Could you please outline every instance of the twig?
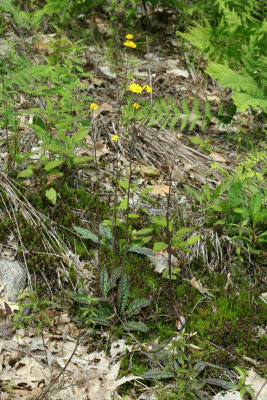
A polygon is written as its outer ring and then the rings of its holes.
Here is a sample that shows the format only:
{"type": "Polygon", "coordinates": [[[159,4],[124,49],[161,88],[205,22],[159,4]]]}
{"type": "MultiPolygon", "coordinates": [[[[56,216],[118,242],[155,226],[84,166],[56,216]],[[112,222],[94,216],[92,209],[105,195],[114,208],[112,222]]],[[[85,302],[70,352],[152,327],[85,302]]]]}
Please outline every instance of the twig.
{"type": "Polygon", "coordinates": [[[78,347],[80,338],[80,333],[75,346],[75,347],[70,357],[65,365],[57,376],[57,377],[53,379],[53,380],[44,391],[44,392],[39,395],[36,399],[37,400],[41,400],[45,399],[46,395],[48,394],[51,389],[63,374],[66,370],[74,355],[78,347]]]}
{"type": "Polygon", "coordinates": [[[261,392],[265,385],[266,385],[267,381],[266,379],[265,381],[258,392],[255,399],[256,400],[258,399],[261,392]]]}

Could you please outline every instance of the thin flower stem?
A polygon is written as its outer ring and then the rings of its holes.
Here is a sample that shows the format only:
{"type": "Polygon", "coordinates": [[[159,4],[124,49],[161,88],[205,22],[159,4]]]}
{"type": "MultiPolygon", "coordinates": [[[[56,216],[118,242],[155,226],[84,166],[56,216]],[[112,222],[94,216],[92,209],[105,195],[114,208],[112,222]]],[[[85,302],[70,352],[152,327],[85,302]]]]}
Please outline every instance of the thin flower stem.
{"type": "Polygon", "coordinates": [[[171,242],[170,221],[170,214],[169,216],[170,208],[171,184],[172,172],[172,168],[170,169],[169,190],[167,198],[167,204],[166,223],[167,235],[168,255],[168,261],[169,281],[169,297],[171,308],[173,311],[178,320],[181,324],[181,327],[183,330],[184,324],[181,317],[178,312],[174,304],[173,293],[173,288],[171,276],[172,274],[171,255],[172,257],[171,246],[171,242]]]}
{"type": "Polygon", "coordinates": [[[96,150],[96,128],[94,124],[93,117],[93,110],[91,110],[91,114],[92,132],[93,132],[92,137],[94,152],[94,161],[96,172],[96,201],[96,205],[97,225],[97,235],[98,239],[97,254],[98,259],[97,260],[99,277],[99,281],[100,281],[100,277],[101,257],[101,250],[100,231],[100,227],[99,229],[100,221],[99,198],[99,166],[97,161],[96,150]]]}

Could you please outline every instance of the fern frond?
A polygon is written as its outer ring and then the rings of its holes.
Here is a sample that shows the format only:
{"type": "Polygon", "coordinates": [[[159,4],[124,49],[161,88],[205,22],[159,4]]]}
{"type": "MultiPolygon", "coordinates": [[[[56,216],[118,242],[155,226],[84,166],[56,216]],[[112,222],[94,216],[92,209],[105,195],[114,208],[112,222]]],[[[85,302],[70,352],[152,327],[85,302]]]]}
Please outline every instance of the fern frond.
{"type": "Polygon", "coordinates": [[[235,91],[232,95],[233,100],[238,109],[242,112],[247,110],[249,107],[256,108],[261,108],[266,111],[267,99],[264,98],[264,94],[262,89],[258,86],[256,81],[250,76],[246,76],[242,75],[227,67],[223,65],[211,62],[206,70],[206,72],[219,82],[219,84],[223,86],[231,89],[235,91]]]}
{"type": "Polygon", "coordinates": [[[141,107],[136,114],[136,119],[140,121],[144,125],[151,126],[155,125],[160,126],[162,130],[168,126],[168,129],[173,130],[180,119],[181,121],[180,130],[184,130],[188,123],[190,122],[189,131],[193,130],[195,126],[199,121],[202,122],[206,121],[204,127],[211,120],[212,116],[210,110],[209,103],[210,102],[206,101],[205,106],[204,115],[202,116],[199,110],[199,106],[198,99],[194,98],[193,104],[193,108],[191,111],[184,97],[182,101],[182,106],[183,114],[173,99],[169,96],[168,100],[161,98],[155,101],[153,107],[151,107],[151,104],[147,102],[143,103],[141,107]]]}

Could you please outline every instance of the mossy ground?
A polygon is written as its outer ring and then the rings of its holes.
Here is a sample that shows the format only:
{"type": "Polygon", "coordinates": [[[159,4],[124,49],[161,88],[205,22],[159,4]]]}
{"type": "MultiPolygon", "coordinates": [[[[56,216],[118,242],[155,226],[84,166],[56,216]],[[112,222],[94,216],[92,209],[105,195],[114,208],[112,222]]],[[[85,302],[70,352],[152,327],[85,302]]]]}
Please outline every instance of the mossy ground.
{"type": "MultiPolygon", "coordinates": [[[[232,284],[225,288],[227,280],[226,274],[219,271],[212,272],[201,264],[200,260],[195,260],[189,268],[181,271],[181,280],[173,282],[175,302],[186,319],[186,331],[199,333],[189,341],[200,347],[201,350],[185,350],[186,360],[189,370],[198,359],[232,368],[241,362],[241,356],[245,355],[257,360],[262,366],[267,357],[266,346],[266,336],[258,336],[258,327],[263,327],[266,319],[266,306],[258,297],[264,290],[261,284],[262,280],[262,271],[244,271],[240,265],[232,275],[232,284]],[[202,285],[210,289],[209,294],[203,295],[188,282],[193,276],[201,281],[202,285]]],[[[83,260],[88,260],[95,246],[90,242],[80,240],[69,231],[74,225],[82,226],[84,217],[91,223],[92,229],[97,226],[96,211],[96,203],[98,201],[101,221],[108,216],[109,206],[103,203],[83,185],[83,188],[73,187],[70,181],[61,186],[57,185],[58,203],[54,208],[45,197],[46,185],[42,184],[36,191],[27,192],[27,198],[36,209],[42,212],[56,223],[58,234],[67,241],[83,260]]],[[[140,297],[149,298],[151,302],[150,306],[142,310],[137,320],[144,321],[149,328],[149,333],[135,333],[135,337],[141,342],[148,342],[156,338],[161,342],[169,339],[177,333],[175,316],[170,310],[168,292],[168,281],[155,272],[148,260],[142,255],[128,254],[125,269],[131,283],[131,300],[140,297]]],[[[18,212],[17,221],[20,231],[22,242],[27,250],[26,259],[30,272],[43,272],[49,281],[53,281],[54,271],[58,261],[56,256],[46,254],[44,245],[33,227],[18,212]]],[[[138,353],[131,356],[125,355],[122,361],[121,372],[127,374],[131,363],[131,373],[139,375],[150,368],[148,358],[138,353]]],[[[16,233],[16,223],[5,214],[0,223],[0,243],[6,243],[10,232],[16,233]]],[[[105,251],[105,264],[109,273],[115,268],[122,265],[124,254],[114,254],[110,251],[105,251]]],[[[118,322],[109,329],[112,337],[119,338],[126,334],[118,322]]],[[[40,274],[38,281],[39,296],[47,296],[45,285],[40,274]]],[[[75,283],[75,274],[70,268],[68,277],[75,283]]]]}

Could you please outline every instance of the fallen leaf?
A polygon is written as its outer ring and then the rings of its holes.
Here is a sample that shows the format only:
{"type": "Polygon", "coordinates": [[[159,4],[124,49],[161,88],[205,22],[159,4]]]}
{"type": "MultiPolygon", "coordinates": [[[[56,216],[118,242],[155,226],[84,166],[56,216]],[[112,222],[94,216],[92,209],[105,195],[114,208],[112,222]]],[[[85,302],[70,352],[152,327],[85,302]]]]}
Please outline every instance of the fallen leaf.
{"type": "Polygon", "coordinates": [[[160,176],[160,170],[157,168],[153,166],[140,165],[136,165],[133,167],[133,171],[139,173],[141,173],[142,176],[160,176]]]}
{"type": "Polygon", "coordinates": [[[192,286],[196,288],[199,292],[203,294],[207,294],[210,295],[209,290],[210,292],[210,289],[203,287],[201,282],[199,281],[194,277],[188,282],[192,285],[192,286]]]}
{"type": "Polygon", "coordinates": [[[188,79],[189,75],[188,71],[179,69],[180,68],[174,68],[176,69],[167,70],[167,74],[169,74],[177,76],[181,76],[188,79]]]}
{"type": "Polygon", "coordinates": [[[215,101],[216,103],[220,103],[221,101],[220,97],[219,97],[215,95],[208,95],[207,98],[208,101],[215,101]]]}
{"type": "Polygon", "coordinates": [[[116,78],[116,74],[112,72],[111,71],[109,66],[107,65],[105,66],[99,66],[98,68],[101,73],[105,76],[109,78],[114,79],[116,78]]]}
{"type": "Polygon", "coordinates": [[[47,181],[47,185],[49,185],[54,181],[59,178],[61,178],[63,174],[61,173],[57,173],[49,175],[47,181]]]}
{"type": "Polygon", "coordinates": [[[109,113],[113,111],[113,106],[107,103],[104,103],[100,105],[97,109],[93,111],[93,117],[95,118],[99,116],[102,112],[107,112],[109,113]]]}
{"type": "Polygon", "coordinates": [[[179,166],[175,166],[172,171],[172,180],[173,180],[179,183],[182,182],[182,181],[184,177],[184,172],[179,166]]]}
{"type": "MultiPolygon", "coordinates": [[[[162,274],[161,273],[167,268],[168,268],[168,252],[163,250],[158,252],[153,256],[152,256],[148,254],[147,256],[150,260],[153,266],[154,265],[155,267],[155,272],[162,274]]],[[[179,263],[178,258],[173,255],[171,255],[171,264],[173,268],[177,267],[179,263]]]]}
{"type": "MultiPolygon", "coordinates": [[[[148,186],[153,189],[152,190],[150,193],[156,195],[167,196],[169,193],[169,185],[163,184],[160,185],[148,186]]],[[[172,190],[171,189],[170,194],[173,194],[172,190]]]]}
{"type": "Polygon", "coordinates": [[[252,367],[249,371],[245,384],[247,385],[251,385],[251,388],[257,396],[257,400],[266,400],[267,398],[267,379],[265,379],[260,376],[255,372],[253,368],[252,367]]]}
{"type": "Polygon", "coordinates": [[[128,345],[127,346],[124,339],[120,339],[111,343],[111,347],[110,352],[112,358],[114,359],[118,355],[122,355],[126,353],[127,351],[131,352],[133,347],[134,346],[128,345]]]}
{"type": "Polygon", "coordinates": [[[226,157],[221,153],[216,152],[212,152],[211,154],[210,152],[210,157],[213,161],[217,162],[221,162],[226,163],[227,161],[226,157]]]}

